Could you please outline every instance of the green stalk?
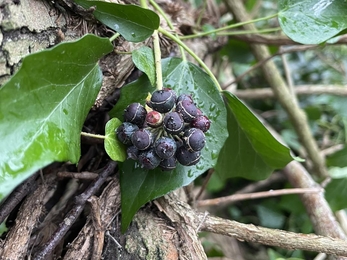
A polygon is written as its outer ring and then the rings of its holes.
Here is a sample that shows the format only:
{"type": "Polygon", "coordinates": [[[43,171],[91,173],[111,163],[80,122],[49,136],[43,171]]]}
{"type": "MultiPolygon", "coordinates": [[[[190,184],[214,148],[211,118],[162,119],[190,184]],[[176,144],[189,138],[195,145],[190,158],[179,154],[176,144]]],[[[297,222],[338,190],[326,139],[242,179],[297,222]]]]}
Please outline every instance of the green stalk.
{"type": "MultiPolygon", "coordinates": [[[[240,31],[222,32],[216,33],[217,36],[228,36],[234,35],[253,34],[258,34],[269,33],[279,31],[282,29],[279,27],[276,28],[274,28],[259,30],[250,30],[240,31]]],[[[182,40],[190,39],[199,37],[203,37],[199,34],[191,34],[193,35],[180,36],[179,38],[182,40]]],[[[214,33],[209,33],[213,31],[208,31],[210,32],[205,32],[208,33],[212,34],[214,33]]]]}
{"type": "Polygon", "coordinates": [[[158,31],[169,38],[175,42],[179,45],[193,57],[198,63],[206,72],[212,79],[219,91],[221,92],[223,91],[218,81],[214,75],[211,71],[206,65],[190,48],[183,42],[177,37],[163,29],[164,28],[159,27],[158,31]]]}
{"type": "Polygon", "coordinates": [[[116,33],[109,39],[111,43],[113,41],[120,36],[120,34],[119,33],[116,33]]]}
{"type": "Polygon", "coordinates": [[[153,36],[154,58],[155,58],[156,77],[156,82],[157,84],[156,89],[158,90],[162,90],[163,88],[162,72],[161,61],[161,55],[159,39],[158,31],[156,30],[155,30],[152,36],[153,36]]]}
{"type": "MultiPolygon", "coordinates": [[[[160,6],[153,0],[149,0],[150,4],[158,11],[160,15],[164,18],[168,25],[171,30],[174,30],[174,27],[171,21],[167,16],[166,14],[160,6]]],[[[183,60],[186,61],[186,58],[184,50],[181,46],[179,46],[181,54],[183,60]]]]}
{"type": "Polygon", "coordinates": [[[179,38],[184,39],[186,39],[200,37],[220,32],[234,28],[248,24],[266,20],[276,17],[279,14],[275,14],[268,16],[257,19],[252,20],[238,23],[230,25],[213,30],[206,32],[198,33],[193,35],[189,35],[181,37],[179,38]]]}
{"type": "Polygon", "coordinates": [[[148,9],[147,1],[145,0],[140,0],[140,3],[141,7],[148,9]]]}
{"type": "Polygon", "coordinates": [[[97,134],[93,134],[84,132],[81,132],[82,137],[83,136],[95,138],[101,139],[105,139],[106,137],[107,136],[97,134]]]}

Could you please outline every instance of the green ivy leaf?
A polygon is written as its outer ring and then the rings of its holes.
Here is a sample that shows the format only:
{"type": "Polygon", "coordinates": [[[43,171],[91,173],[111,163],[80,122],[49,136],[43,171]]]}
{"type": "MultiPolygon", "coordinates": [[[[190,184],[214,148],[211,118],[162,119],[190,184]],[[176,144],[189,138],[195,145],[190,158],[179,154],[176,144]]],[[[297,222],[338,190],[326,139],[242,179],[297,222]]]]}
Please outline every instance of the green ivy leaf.
{"type": "Polygon", "coordinates": [[[344,147],[344,148],[332,154],[327,156],[326,160],[327,166],[328,166],[347,167],[347,159],[346,161],[347,155],[347,147],[344,147]]]}
{"type": "MultiPolygon", "coordinates": [[[[346,199],[347,193],[347,178],[345,177],[343,178],[338,178],[332,179],[326,187],[325,190],[325,197],[329,204],[332,210],[335,211],[347,208],[347,203],[346,199]]],[[[344,174],[346,177],[347,173],[347,168],[340,168],[340,170],[345,173],[344,174]]]]}
{"type": "Polygon", "coordinates": [[[93,103],[100,88],[102,80],[102,73],[97,63],[99,58],[112,51],[113,47],[107,38],[102,38],[92,35],[87,35],[77,41],[59,44],[54,48],[30,55],[24,58],[21,68],[0,90],[0,146],[2,150],[0,154],[0,199],[4,198],[20,183],[36,171],[54,161],[69,161],[76,164],[80,156],[80,133],[85,118],[93,103]]]}
{"type": "Polygon", "coordinates": [[[110,156],[111,159],[115,161],[122,162],[126,160],[126,156],[125,147],[121,142],[120,143],[116,137],[115,130],[123,123],[117,118],[112,118],[112,119],[108,121],[105,127],[105,136],[104,145],[106,153],[110,156]]]}
{"type": "Polygon", "coordinates": [[[347,1],[333,1],[299,0],[279,0],[279,7],[280,11],[278,15],[280,25],[286,35],[295,41],[304,44],[318,44],[326,41],[337,35],[347,28],[347,18],[346,14],[347,6],[347,1]]]}
{"type": "Polygon", "coordinates": [[[228,128],[229,136],[222,149],[215,169],[216,173],[220,175],[221,178],[225,179],[233,177],[241,177],[253,180],[259,180],[267,178],[271,174],[274,169],[282,168],[294,159],[290,153],[290,149],[278,142],[250,110],[235,96],[228,92],[224,92],[227,107],[228,115],[227,119],[228,123],[227,128],[228,128]]]}
{"type": "Polygon", "coordinates": [[[132,52],[132,59],[136,67],[147,75],[152,85],[155,86],[156,84],[156,74],[155,67],[154,54],[152,49],[146,46],[142,46],[142,47],[132,52]]]}
{"type": "Polygon", "coordinates": [[[92,7],[96,7],[96,9],[93,13],[96,19],[97,19],[105,25],[121,34],[127,41],[134,42],[139,42],[143,41],[153,34],[154,30],[158,29],[160,20],[158,15],[154,12],[150,10],[142,8],[138,6],[134,5],[127,5],[98,1],[78,0],[74,0],[77,4],[87,9],[92,7]]]}
{"type": "MultiPolygon", "coordinates": [[[[185,93],[191,94],[197,105],[201,109],[204,114],[208,116],[212,123],[210,129],[206,134],[206,145],[202,152],[202,159],[197,165],[188,167],[180,165],[173,171],[166,172],[159,169],[151,170],[145,170],[132,160],[127,160],[120,165],[121,171],[122,216],[122,230],[125,231],[137,210],[147,202],[178,188],[187,185],[207,170],[211,168],[216,164],[219,152],[228,135],[226,128],[226,111],[223,100],[218,90],[209,76],[195,65],[177,58],[167,58],[162,61],[163,75],[164,86],[174,89],[178,95],[185,93]]],[[[135,89],[146,88],[150,85],[148,78],[143,78],[137,82],[132,83],[133,92],[127,87],[128,93],[135,93],[135,89]],[[146,84],[143,83],[147,80],[146,84]]],[[[137,100],[137,102],[143,103],[145,100],[137,100]]]]}

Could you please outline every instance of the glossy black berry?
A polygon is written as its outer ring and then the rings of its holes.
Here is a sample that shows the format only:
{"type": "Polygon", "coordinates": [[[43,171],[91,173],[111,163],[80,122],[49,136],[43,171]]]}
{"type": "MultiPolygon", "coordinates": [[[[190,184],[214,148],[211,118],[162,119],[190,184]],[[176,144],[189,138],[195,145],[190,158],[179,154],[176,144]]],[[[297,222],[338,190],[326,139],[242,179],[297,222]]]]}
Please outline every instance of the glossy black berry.
{"type": "Polygon", "coordinates": [[[173,156],[174,156],[175,153],[177,148],[176,141],[171,138],[167,137],[160,137],[154,144],[154,149],[158,156],[162,159],[167,159],[173,156]]]}
{"type": "Polygon", "coordinates": [[[172,157],[167,159],[162,160],[159,165],[162,170],[166,171],[170,171],[176,168],[177,164],[177,160],[175,156],[172,157]]]}
{"type": "Polygon", "coordinates": [[[116,133],[117,137],[119,141],[126,145],[131,145],[132,143],[131,138],[134,132],[140,129],[139,128],[137,125],[128,122],[124,122],[117,128],[116,133]]]}
{"type": "Polygon", "coordinates": [[[210,121],[207,116],[203,115],[199,115],[201,116],[197,116],[191,123],[191,126],[195,128],[197,128],[203,131],[203,132],[207,132],[209,130],[211,122],[210,121]]]}
{"type": "Polygon", "coordinates": [[[176,101],[176,96],[174,91],[166,88],[167,89],[159,90],[153,92],[151,99],[149,103],[149,106],[155,110],[161,113],[166,113],[170,111],[174,106],[176,101]]]}
{"type": "Polygon", "coordinates": [[[196,152],[202,150],[205,145],[205,136],[203,131],[197,128],[191,128],[187,130],[186,130],[183,136],[184,144],[187,149],[191,152],[196,152]]]}
{"type": "Polygon", "coordinates": [[[198,163],[201,157],[201,152],[191,152],[184,146],[180,146],[182,147],[179,147],[176,153],[176,157],[179,163],[183,165],[188,166],[194,165],[198,163]]]}
{"type": "Polygon", "coordinates": [[[127,148],[127,158],[129,159],[138,160],[138,156],[140,151],[133,145],[127,148]]]}
{"type": "Polygon", "coordinates": [[[175,112],[171,112],[166,114],[163,121],[164,127],[164,128],[169,134],[173,134],[176,135],[182,132],[184,128],[184,121],[182,117],[179,113],[175,112]]]}
{"type": "Polygon", "coordinates": [[[159,166],[161,160],[157,155],[153,149],[149,149],[149,150],[139,152],[138,160],[142,167],[143,167],[146,169],[153,169],[159,166]]]}
{"type": "Polygon", "coordinates": [[[151,111],[147,113],[145,122],[146,122],[147,125],[154,128],[161,126],[163,121],[163,115],[160,113],[156,111],[151,111]]]}
{"type": "Polygon", "coordinates": [[[153,136],[151,132],[147,129],[140,129],[136,131],[133,134],[131,139],[133,144],[137,149],[142,150],[148,149],[152,144],[153,140],[153,136]]]}
{"type": "Polygon", "coordinates": [[[176,111],[181,114],[185,122],[191,122],[197,116],[198,110],[194,103],[187,99],[186,99],[177,103],[176,107],[176,111]]]}
{"type": "Polygon", "coordinates": [[[147,112],[145,108],[141,104],[137,103],[133,103],[129,105],[128,106],[124,111],[124,115],[123,113],[125,123],[126,122],[129,122],[135,124],[140,127],[142,127],[145,121],[146,116],[147,112]]]}

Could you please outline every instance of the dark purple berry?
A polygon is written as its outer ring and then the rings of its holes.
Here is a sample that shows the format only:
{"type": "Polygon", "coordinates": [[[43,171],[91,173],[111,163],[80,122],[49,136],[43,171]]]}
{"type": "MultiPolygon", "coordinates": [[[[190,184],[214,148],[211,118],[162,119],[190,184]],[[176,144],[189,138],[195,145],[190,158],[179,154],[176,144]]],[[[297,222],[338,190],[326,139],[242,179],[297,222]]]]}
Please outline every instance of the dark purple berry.
{"type": "Polygon", "coordinates": [[[117,137],[119,141],[126,145],[131,145],[132,143],[131,138],[134,132],[138,130],[140,128],[136,125],[128,122],[124,122],[117,128],[116,133],[117,137]]]}
{"type": "Polygon", "coordinates": [[[171,157],[175,154],[177,148],[176,141],[171,138],[167,137],[160,137],[154,144],[154,149],[158,156],[163,159],[167,159],[171,157]]]}
{"type": "Polygon", "coordinates": [[[192,97],[189,95],[185,94],[181,94],[177,99],[177,101],[175,102],[179,103],[180,101],[187,100],[191,102],[192,103],[194,103],[192,97]]]}
{"type": "Polygon", "coordinates": [[[176,95],[174,91],[166,88],[162,90],[158,90],[154,92],[153,93],[151,99],[149,103],[149,106],[155,110],[161,113],[166,113],[170,111],[174,106],[176,101],[176,95]]]}
{"type": "Polygon", "coordinates": [[[176,153],[176,157],[179,163],[183,165],[188,166],[194,165],[198,163],[201,157],[201,152],[190,152],[185,146],[181,146],[177,151],[176,153]]]}
{"type": "Polygon", "coordinates": [[[159,165],[160,166],[162,170],[166,171],[170,171],[176,168],[177,162],[177,160],[174,155],[173,157],[166,159],[162,160],[159,165]]]}
{"type": "Polygon", "coordinates": [[[141,151],[138,157],[138,160],[141,165],[146,169],[153,169],[159,166],[161,160],[154,151],[153,149],[148,149],[150,150],[142,151],[141,151]]]}
{"type": "Polygon", "coordinates": [[[177,103],[176,107],[176,111],[181,114],[185,122],[190,122],[195,118],[196,118],[198,111],[197,113],[197,108],[194,103],[187,99],[177,103]]]}
{"type": "Polygon", "coordinates": [[[202,114],[203,116],[203,112],[199,109],[197,109],[197,117],[201,116],[202,114]]]}
{"type": "Polygon", "coordinates": [[[162,126],[163,118],[162,114],[156,111],[151,111],[147,113],[146,118],[146,124],[151,127],[155,128],[160,126],[161,124],[162,126]]]}
{"type": "Polygon", "coordinates": [[[191,126],[195,128],[197,128],[203,131],[203,132],[207,132],[209,130],[211,122],[210,121],[207,116],[203,115],[199,115],[201,116],[198,116],[191,122],[191,126]]]}
{"type": "Polygon", "coordinates": [[[140,129],[136,131],[133,134],[131,139],[133,144],[137,149],[142,150],[148,149],[151,145],[153,141],[153,136],[151,132],[147,129],[140,129]]]}
{"type": "Polygon", "coordinates": [[[127,158],[129,159],[138,160],[139,151],[135,146],[131,146],[127,148],[127,158]]]}
{"type": "Polygon", "coordinates": [[[182,117],[179,113],[175,112],[171,112],[166,114],[163,121],[164,125],[164,129],[170,134],[172,134],[176,135],[182,132],[184,128],[184,121],[182,117]]]}
{"type": "Polygon", "coordinates": [[[144,124],[147,112],[145,108],[141,104],[137,103],[133,103],[129,105],[128,106],[124,111],[124,120],[125,122],[129,122],[135,124],[140,127],[144,124]]]}
{"type": "Polygon", "coordinates": [[[196,152],[202,150],[205,145],[205,136],[203,131],[197,128],[191,128],[187,130],[186,130],[183,136],[184,144],[187,149],[191,152],[196,152]]]}

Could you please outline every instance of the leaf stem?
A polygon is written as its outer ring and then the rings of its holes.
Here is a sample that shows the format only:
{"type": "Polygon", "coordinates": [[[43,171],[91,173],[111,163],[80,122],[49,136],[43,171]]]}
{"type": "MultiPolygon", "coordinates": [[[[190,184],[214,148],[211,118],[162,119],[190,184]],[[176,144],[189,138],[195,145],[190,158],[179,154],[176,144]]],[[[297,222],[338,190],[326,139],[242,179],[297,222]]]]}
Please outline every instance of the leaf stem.
{"type": "Polygon", "coordinates": [[[204,36],[211,34],[220,32],[234,28],[239,27],[244,25],[253,23],[270,19],[275,17],[279,15],[277,13],[268,16],[257,19],[247,21],[229,25],[224,27],[221,27],[217,29],[205,32],[203,32],[193,35],[191,35],[183,36],[187,39],[186,37],[194,38],[204,36]]]}
{"type": "Polygon", "coordinates": [[[97,134],[93,134],[85,132],[81,132],[81,136],[92,137],[92,138],[105,139],[106,137],[107,136],[97,134]]]}
{"type": "MultiPolygon", "coordinates": [[[[150,4],[154,7],[165,20],[167,23],[170,29],[174,31],[175,29],[170,19],[169,18],[160,6],[153,0],[149,0],[150,4]]],[[[184,61],[186,61],[186,58],[185,53],[183,48],[179,45],[180,50],[183,62],[184,61]]]]}
{"type": "Polygon", "coordinates": [[[109,39],[111,43],[113,41],[120,36],[120,34],[119,33],[116,33],[109,39]]]}
{"type": "Polygon", "coordinates": [[[148,9],[147,0],[140,0],[140,3],[141,7],[148,9]]]}
{"type": "Polygon", "coordinates": [[[162,90],[163,88],[162,70],[161,63],[161,55],[159,39],[158,31],[156,30],[155,30],[152,36],[153,36],[154,58],[155,58],[156,77],[156,89],[158,90],[162,90]]]}
{"type": "MultiPolygon", "coordinates": [[[[260,34],[274,32],[279,31],[282,29],[279,27],[275,28],[271,28],[262,30],[248,30],[240,31],[222,32],[216,33],[216,35],[219,36],[226,36],[235,35],[254,34],[260,34]]],[[[179,38],[182,40],[190,39],[200,37],[202,37],[201,34],[191,34],[193,35],[180,36],[179,38]]],[[[212,34],[216,32],[213,31],[209,31],[204,33],[207,35],[209,35],[206,33],[212,34]]]]}
{"type": "Polygon", "coordinates": [[[219,91],[221,92],[223,91],[218,81],[214,75],[211,71],[206,65],[190,48],[183,42],[177,37],[170,33],[164,29],[160,27],[159,27],[158,31],[169,38],[175,42],[179,45],[192,56],[205,71],[212,79],[219,91]]]}

